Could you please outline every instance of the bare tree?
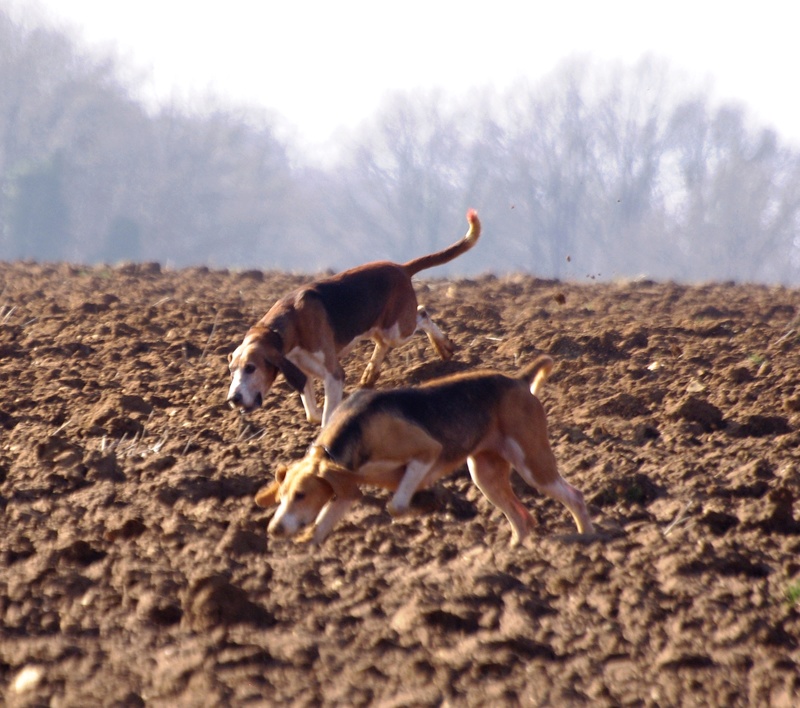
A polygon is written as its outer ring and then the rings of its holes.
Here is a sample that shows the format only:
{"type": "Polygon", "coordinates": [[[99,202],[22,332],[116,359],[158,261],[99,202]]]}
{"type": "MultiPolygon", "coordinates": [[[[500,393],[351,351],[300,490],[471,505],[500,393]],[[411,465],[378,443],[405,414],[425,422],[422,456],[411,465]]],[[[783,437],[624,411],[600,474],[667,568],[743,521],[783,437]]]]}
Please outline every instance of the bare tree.
{"type": "Polygon", "coordinates": [[[315,166],[280,135],[278,117],[253,109],[223,105],[211,97],[192,106],[172,104],[149,111],[132,98],[114,57],[87,53],[66,34],[43,26],[18,24],[0,9],[0,256],[92,261],[127,258],[157,260],[180,266],[194,263],[307,270],[336,269],[379,257],[402,261],[449,244],[462,227],[465,208],[478,207],[485,227],[480,246],[440,272],[527,271],[546,277],[570,278],[645,275],[686,280],[731,279],[800,283],[800,153],[785,146],[774,132],[754,125],[741,105],[712,105],[707,89],[693,85],[663,63],[646,57],[634,66],[596,64],[584,59],[569,60],[542,81],[522,83],[501,94],[488,88],[457,98],[440,91],[395,94],[351,136],[335,164],[315,166]]]}
{"type": "Polygon", "coordinates": [[[390,98],[376,117],[365,126],[352,144],[348,158],[340,171],[350,194],[348,212],[361,223],[362,241],[378,242],[385,257],[400,261],[439,248],[452,239],[457,224],[460,229],[464,210],[463,182],[468,171],[469,155],[464,139],[468,115],[463,106],[449,100],[440,92],[399,94],[390,98]]]}
{"type": "Polygon", "coordinates": [[[734,106],[725,106],[712,113],[698,100],[676,110],[675,119],[678,133],[671,150],[676,156],[682,182],[672,213],[672,234],[684,258],[684,277],[691,279],[720,279],[796,281],[798,272],[796,235],[800,224],[800,155],[780,146],[773,131],[748,129],[743,108],[734,106]]]}

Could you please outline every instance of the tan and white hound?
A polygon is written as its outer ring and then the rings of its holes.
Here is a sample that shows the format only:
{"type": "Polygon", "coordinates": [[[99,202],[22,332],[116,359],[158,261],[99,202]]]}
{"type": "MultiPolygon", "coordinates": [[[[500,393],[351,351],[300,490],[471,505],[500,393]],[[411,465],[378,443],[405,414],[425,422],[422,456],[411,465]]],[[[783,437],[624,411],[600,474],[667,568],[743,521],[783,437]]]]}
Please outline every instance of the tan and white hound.
{"type": "Polygon", "coordinates": [[[548,439],[545,411],[535,392],[551,370],[554,360],[543,355],[513,378],[496,372],[479,371],[442,378],[414,387],[380,391],[360,390],[341,403],[304,458],[277,471],[276,479],[256,495],[256,504],[265,507],[279,505],[268,527],[270,534],[291,537],[303,531],[302,538],[320,544],[360,495],[360,486],[371,485],[395,491],[387,507],[393,516],[409,512],[415,491],[426,489],[466,461],[472,479],[485,496],[504,513],[512,527],[511,544],[516,545],[524,539],[535,522],[513,491],[509,477],[513,468],[531,486],[562,503],[571,513],[580,533],[590,534],[594,530],[581,492],[566,482],[560,475],[548,439]]]}
{"type": "Polygon", "coordinates": [[[378,379],[382,363],[390,350],[404,343],[418,330],[424,331],[440,357],[446,360],[453,356],[454,346],[418,303],[411,279],[419,271],[447,263],[472,248],[479,238],[481,227],[476,210],[467,212],[468,231],[460,241],[441,251],[401,264],[386,262],[368,263],[302,287],[280,299],[257,324],[248,331],[243,341],[228,358],[232,378],[227,399],[231,405],[247,412],[260,407],[279,373],[283,374],[290,386],[299,392],[308,421],[326,423],[343,396],[344,374],[340,359],[358,340],[373,339],[376,346],[360,382],[363,387],[372,387],[378,379]],[[324,406],[320,413],[314,391],[314,379],[321,380],[324,388],[324,406]]]}

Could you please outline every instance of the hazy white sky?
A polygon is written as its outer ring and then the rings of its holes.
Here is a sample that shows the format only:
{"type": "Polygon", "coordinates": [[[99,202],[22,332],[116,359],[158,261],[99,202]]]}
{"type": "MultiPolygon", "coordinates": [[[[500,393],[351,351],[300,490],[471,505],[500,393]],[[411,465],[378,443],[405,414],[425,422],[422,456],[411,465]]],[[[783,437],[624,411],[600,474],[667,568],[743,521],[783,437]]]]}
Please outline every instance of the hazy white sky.
{"type": "Polygon", "coordinates": [[[678,0],[659,2],[608,0],[485,0],[407,0],[403,3],[353,0],[227,0],[213,3],[179,0],[0,0],[20,13],[34,12],[76,32],[88,47],[115,48],[125,65],[139,71],[145,98],[192,98],[212,93],[224,99],[257,104],[275,110],[310,142],[325,142],[339,126],[352,127],[373,114],[387,91],[437,87],[459,94],[490,83],[504,89],[523,76],[534,80],[552,71],[562,60],[577,54],[633,63],[647,52],[666,60],[699,82],[710,80],[716,98],[741,100],[761,124],[774,127],[785,140],[800,148],[800,43],[798,36],[800,5],[792,0],[749,2],[678,0]]]}

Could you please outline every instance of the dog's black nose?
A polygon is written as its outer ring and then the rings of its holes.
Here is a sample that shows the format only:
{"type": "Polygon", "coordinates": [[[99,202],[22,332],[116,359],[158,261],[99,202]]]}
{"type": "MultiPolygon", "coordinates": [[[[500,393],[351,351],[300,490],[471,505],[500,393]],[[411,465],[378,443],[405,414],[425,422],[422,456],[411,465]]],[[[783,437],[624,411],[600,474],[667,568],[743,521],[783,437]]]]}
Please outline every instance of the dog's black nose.
{"type": "Polygon", "coordinates": [[[239,405],[241,404],[242,398],[241,393],[237,392],[230,396],[229,396],[228,400],[229,402],[234,404],[235,405],[239,405]]]}

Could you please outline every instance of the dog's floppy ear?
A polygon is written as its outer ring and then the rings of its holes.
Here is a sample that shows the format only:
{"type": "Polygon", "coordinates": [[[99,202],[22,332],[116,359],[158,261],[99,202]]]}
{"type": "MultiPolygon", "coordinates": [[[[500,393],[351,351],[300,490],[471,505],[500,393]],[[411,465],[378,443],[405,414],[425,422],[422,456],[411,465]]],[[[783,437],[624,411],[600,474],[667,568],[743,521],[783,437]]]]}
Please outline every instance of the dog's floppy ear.
{"type": "Polygon", "coordinates": [[[266,508],[274,505],[278,503],[278,493],[280,489],[280,483],[277,481],[273,481],[270,485],[258,491],[255,496],[255,502],[259,507],[266,508]]]}
{"type": "Polygon", "coordinates": [[[292,388],[301,393],[304,391],[307,379],[307,376],[295,365],[284,356],[281,353],[276,356],[267,357],[267,362],[278,368],[292,388]]]}
{"type": "Polygon", "coordinates": [[[303,392],[305,388],[307,380],[307,376],[300,369],[287,359],[285,357],[281,357],[278,367],[283,374],[290,386],[299,392],[303,392]]]}
{"type": "Polygon", "coordinates": [[[281,465],[276,471],[275,480],[266,487],[258,491],[255,496],[255,501],[257,505],[263,508],[269,507],[278,503],[278,496],[281,485],[285,479],[287,468],[285,465],[281,465]]]}
{"type": "Polygon", "coordinates": [[[356,499],[362,495],[359,489],[359,482],[361,478],[358,474],[346,468],[331,461],[325,461],[321,466],[318,476],[329,484],[337,498],[342,499],[356,499]]]}

